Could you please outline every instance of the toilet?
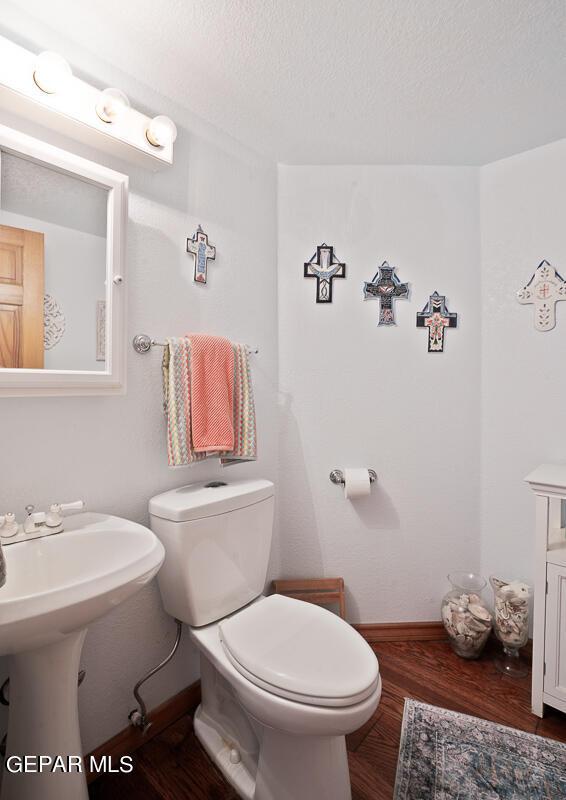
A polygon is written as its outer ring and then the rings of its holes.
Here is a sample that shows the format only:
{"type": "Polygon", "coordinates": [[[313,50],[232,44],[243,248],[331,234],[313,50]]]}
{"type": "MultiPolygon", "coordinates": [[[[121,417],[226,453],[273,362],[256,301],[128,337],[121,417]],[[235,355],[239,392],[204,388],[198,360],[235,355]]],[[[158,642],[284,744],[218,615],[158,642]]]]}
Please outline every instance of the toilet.
{"type": "Polygon", "coordinates": [[[348,800],[351,796],[345,736],[365,723],[376,709],[382,691],[377,659],[368,644],[348,623],[324,608],[280,595],[263,596],[271,545],[274,510],[274,484],[257,479],[196,483],[155,496],[149,504],[152,529],[164,545],[166,556],[157,578],[166,612],[190,626],[190,635],[200,654],[202,700],[194,719],[195,732],[203,747],[243,800],[348,800]]]}

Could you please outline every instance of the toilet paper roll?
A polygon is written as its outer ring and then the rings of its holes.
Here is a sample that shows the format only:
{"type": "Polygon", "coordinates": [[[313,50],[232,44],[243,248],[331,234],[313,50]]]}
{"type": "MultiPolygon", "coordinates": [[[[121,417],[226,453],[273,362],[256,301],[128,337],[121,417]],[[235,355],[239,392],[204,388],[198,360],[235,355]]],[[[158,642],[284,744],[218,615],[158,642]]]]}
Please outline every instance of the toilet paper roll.
{"type": "Polygon", "coordinates": [[[360,497],[370,495],[370,478],[367,468],[346,468],[344,471],[344,492],[347,499],[354,499],[360,497]]]}

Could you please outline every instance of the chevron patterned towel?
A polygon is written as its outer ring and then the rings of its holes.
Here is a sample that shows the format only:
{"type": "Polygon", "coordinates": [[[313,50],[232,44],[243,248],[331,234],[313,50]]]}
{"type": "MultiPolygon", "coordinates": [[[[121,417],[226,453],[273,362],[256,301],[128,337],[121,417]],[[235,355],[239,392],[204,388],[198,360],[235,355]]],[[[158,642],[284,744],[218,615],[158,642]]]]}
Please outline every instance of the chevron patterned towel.
{"type": "Polygon", "coordinates": [[[257,456],[257,441],[255,409],[249,355],[245,344],[234,344],[234,446],[232,451],[223,453],[221,457],[221,465],[227,465],[256,460],[257,456]]]}
{"type": "Polygon", "coordinates": [[[220,455],[223,465],[255,460],[257,456],[256,428],[252,381],[246,345],[233,344],[234,360],[233,391],[233,419],[234,443],[232,449],[221,452],[216,451],[196,452],[193,446],[192,433],[191,362],[191,339],[187,337],[167,338],[162,364],[164,401],[164,409],[167,420],[167,436],[168,464],[173,467],[189,465],[213,455],[220,455]]]}
{"type": "Polygon", "coordinates": [[[184,337],[179,338],[168,338],[163,357],[162,367],[163,379],[164,409],[167,419],[167,436],[168,462],[171,467],[184,466],[206,458],[206,453],[195,453],[192,448],[191,429],[190,358],[191,347],[189,338],[184,337]]]}

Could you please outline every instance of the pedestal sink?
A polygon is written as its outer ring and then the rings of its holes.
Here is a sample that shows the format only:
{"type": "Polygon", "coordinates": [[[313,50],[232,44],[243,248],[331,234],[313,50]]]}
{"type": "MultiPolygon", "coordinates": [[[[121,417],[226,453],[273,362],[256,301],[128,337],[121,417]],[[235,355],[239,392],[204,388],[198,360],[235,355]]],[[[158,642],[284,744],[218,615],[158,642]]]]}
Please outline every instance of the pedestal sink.
{"type": "MultiPolygon", "coordinates": [[[[125,519],[94,513],[82,513],[65,519],[65,530],[61,533],[4,547],[7,569],[7,582],[0,590],[0,655],[9,656],[10,702],[6,760],[11,756],[39,755],[68,757],[82,755],[77,704],[77,679],[81,650],[88,625],[135,593],[152,579],[163,561],[165,549],[149,529],[125,519]]],[[[72,771],[13,773],[4,769],[0,800],[88,800],[85,773],[75,767],[72,771]]]]}

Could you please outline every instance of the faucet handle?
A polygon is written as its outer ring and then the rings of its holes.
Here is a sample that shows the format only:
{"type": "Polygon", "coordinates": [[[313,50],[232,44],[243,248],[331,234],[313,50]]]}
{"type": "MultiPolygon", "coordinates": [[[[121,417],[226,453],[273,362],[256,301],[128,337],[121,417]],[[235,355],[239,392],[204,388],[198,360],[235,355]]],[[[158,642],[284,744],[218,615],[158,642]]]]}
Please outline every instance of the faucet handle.
{"type": "Polygon", "coordinates": [[[29,517],[34,511],[35,507],[33,504],[29,504],[25,506],[25,510],[29,517]]]}
{"type": "Polygon", "coordinates": [[[14,513],[9,512],[0,517],[0,536],[4,538],[9,538],[16,535],[18,533],[19,527],[16,521],[14,513]]]}
{"type": "Polygon", "coordinates": [[[46,516],[46,525],[51,528],[59,527],[62,523],[63,515],[66,512],[79,512],[85,509],[85,503],[81,500],[60,504],[56,503],[51,505],[46,516]]]}
{"type": "Polygon", "coordinates": [[[60,511],[63,513],[76,511],[79,512],[85,510],[85,501],[81,500],[71,502],[67,503],[59,504],[60,511]]]}

